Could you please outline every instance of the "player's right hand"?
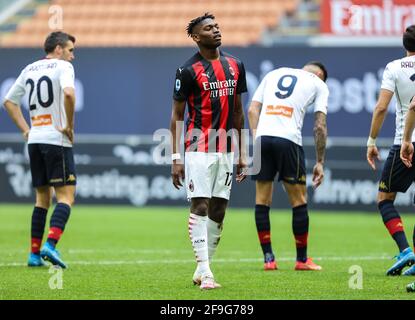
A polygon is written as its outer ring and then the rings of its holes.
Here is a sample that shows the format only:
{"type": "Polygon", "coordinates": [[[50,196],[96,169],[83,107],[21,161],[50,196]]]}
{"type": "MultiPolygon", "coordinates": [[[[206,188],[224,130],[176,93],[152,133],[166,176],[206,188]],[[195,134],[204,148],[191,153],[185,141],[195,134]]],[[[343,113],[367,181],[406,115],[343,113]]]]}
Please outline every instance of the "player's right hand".
{"type": "Polygon", "coordinates": [[[171,171],[172,180],[173,184],[176,189],[181,189],[179,188],[183,186],[182,182],[183,182],[185,177],[184,166],[183,164],[175,163],[173,163],[172,166],[172,173],[171,171]]]}
{"type": "Polygon", "coordinates": [[[313,169],[313,179],[312,177],[313,184],[313,188],[315,189],[320,186],[323,181],[324,177],[324,171],[322,163],[316,163],[316,164],[313,169]]]}
{"type": "Polygon", "coordinates": [[[412,166],[412,161],[414,150],[413,144],[410,142],[406,142],[404,141],[401,146],[400,153],[400,157],[403,163],[409,168],[413,167],[412,166]]]}
{"type": "Polygon", "coordinates": [[[377,170],[376,169],[375,159],[380,160],[380,158],[378,150],[376,146],[369,146],[367,149],[367,160],[370,166],[373,170],[377,170]]]}

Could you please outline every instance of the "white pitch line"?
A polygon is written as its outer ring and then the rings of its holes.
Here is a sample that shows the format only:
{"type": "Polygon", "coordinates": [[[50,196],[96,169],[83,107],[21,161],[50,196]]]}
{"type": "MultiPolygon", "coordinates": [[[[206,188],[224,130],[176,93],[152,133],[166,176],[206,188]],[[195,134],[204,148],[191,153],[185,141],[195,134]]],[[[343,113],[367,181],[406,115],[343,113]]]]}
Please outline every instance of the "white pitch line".
{"type": "MultiPolygon", "coordinates": [[[[90,261],[78,260],[80,261],[66,261],[68,265],[131,265],[154,264],[181,264],[194,263],[194,259],[165,259],[161,260],[112,260],[90,261]]],[[[366,261],[387,260],[391,259],[390,256],[353,256],[347,257],[319,257],[313,258],[313,260],[320,261],[366,261]]],[[[264,260],[261,258],[242,258],[240,259],[214,259],[212,263],[242,263],[261,262],[264,260]]],[[[0,267],[26,266],[26,263],[14,262],[8,263],[0,263],[0,267]]],[[[294,257],[281,257],[276,260],[279,261],[294,261],[294,257]]]]}

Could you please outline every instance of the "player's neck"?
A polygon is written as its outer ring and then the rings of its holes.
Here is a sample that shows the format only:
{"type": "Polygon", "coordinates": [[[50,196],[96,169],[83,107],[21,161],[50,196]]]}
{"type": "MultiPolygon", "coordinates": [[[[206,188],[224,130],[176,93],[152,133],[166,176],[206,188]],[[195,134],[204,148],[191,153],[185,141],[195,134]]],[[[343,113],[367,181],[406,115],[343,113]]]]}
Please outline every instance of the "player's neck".
{"type": "Polygon", "coordinates": [[[46,55],[45,59],[58,59],[60,58],[56,55],[52,54],[47,54],[49,55],[46,55]]]}
{"type": "Polygon", "coordinates": [[[207,60],[218,60],[220,57],[220,52],[218,48],[214,49],[199,48],[201,49],[199,51],[202,57],[207,60]]]}
{"type": "Polygon", "coordinates": [[[411,52],[407,51],[407,57],[415,56],[415,52],[411,52]]]}

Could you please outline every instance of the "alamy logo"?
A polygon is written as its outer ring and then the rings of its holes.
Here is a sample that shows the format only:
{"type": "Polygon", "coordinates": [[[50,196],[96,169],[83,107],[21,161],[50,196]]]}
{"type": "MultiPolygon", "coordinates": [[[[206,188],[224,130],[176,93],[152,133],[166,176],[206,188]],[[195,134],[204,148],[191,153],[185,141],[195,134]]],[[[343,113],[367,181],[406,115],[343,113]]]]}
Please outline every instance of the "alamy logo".
{"type": "Polygon", "coordinates": [[[361,266],[357,265],[353,265],[349,267],[348,273],[352,275],[351,276],[349,279],[348,284],[350,289],[356,290],[362,290],[363,288],[363,270],[361,266]]]}
{"type": "Polygon", "coordinates": [[[63,289],[63,270],[59,267],[51,266],[49,269],[48,273],[52,275],[48,281],[49,287],[52,290],[59,289],[63,289]]]}

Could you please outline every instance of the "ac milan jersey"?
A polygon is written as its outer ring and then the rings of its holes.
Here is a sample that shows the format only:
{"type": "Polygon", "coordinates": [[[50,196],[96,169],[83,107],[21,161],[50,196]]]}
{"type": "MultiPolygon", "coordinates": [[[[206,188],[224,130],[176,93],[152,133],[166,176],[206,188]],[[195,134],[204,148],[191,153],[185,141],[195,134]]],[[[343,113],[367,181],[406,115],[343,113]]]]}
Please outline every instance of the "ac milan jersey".
{"type": "Polygon", "coordinates": [[[36,143],[57,145],[67,147],[73,147],[67,136],[61,133],[58,129],[59,127],[64,128],[66,125],[66,115],[64,105],[64,101],[63,88],[74,88],[74,83],[75,79],[73,65],[65,60],[51,59],[42,59],[29,65],[24,69],[7,94],[5,98],[18,105],[25,94],[28,93],[29,104],[31,123],[31,127],[28,140],[29,144],[36,143]]]}
{"type": "MultiPolygon", "coordinates": [[[[187,119],[185,144],[186,150],[195,149],[202,152],[215,151],[226,151],[222,146],[218,146],[214,140],[215,150],[210,150],[209,145],[215,137],[214,132],[222,132],[229,133],[229,130],[233,129],[233,113],[236,101],[236,95],[240,94],[247,91],[245,72],[243,63],[238,59],[221,51],[219,59],[210,61],[203,58],[199,51],[181,67],[177,69],[173,98],[178,101],[186,101],[188,106],[188,115],[187,119]]],[[[226,148],[229,152],[229,142],[226,148]]]]}

